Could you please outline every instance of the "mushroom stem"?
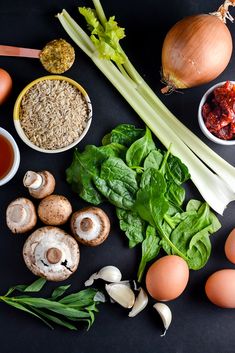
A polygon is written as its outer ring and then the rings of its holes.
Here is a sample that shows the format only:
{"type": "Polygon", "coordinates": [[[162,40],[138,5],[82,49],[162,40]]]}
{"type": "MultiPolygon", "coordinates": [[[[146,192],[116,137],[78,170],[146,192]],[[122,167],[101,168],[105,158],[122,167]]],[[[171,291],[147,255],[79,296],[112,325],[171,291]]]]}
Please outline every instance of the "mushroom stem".
{"type": "Polygon", "coordinates": [[[93,222],[91,218],[87,217],[86,217],[82,219],[80,224],[80,228],[83,232],[87,232],[92,230],[93,226],[93,222]]]}
{"type": "Polygon", "coordinates": [[[60,262],[62,258],[62,251],[59,249],[54,247],[47,249],[46,257],[49,263],[52,264],[56,264],[60,262]]]}
{"type": "Polygon", "coordinates": [[[43,182],[43,179],[41,175],[37,173],[32,171],[27,171],[25,175],[23,181],[24,186],[28,188],[30,188],[34,190],[39,189],[43,182]]]}

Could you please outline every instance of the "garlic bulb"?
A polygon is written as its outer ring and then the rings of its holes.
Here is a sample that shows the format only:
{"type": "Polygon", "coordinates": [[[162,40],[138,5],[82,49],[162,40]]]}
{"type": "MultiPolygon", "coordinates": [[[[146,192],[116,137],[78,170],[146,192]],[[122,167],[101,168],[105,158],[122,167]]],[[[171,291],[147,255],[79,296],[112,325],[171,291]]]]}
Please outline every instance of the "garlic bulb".
{"type": "Polygon", "coordinates": [[[94,282],[94,280],[99,279],[101,279],[107,282],[111,282],[109,283],[116,282],[120,282],[122,277],[122,275],[120,271],[117,267],[113,266],[109,265],[111,266],[106,266],[101,269],[97,272],[91,275],[89,279],[85,282],[85,286],[91,286],[94,282]]]}
{"type": "Polygon", "coordinates": [[[170,309],[166,304],[162,303],[157,303],[152,306],[157,310],[157,311],[162,319],[165,330],[161,337],[165,336],[166,333],[171,323],[172,319],[172,314],[170,309]]]}
{"type": "Polygon", "coordinates": [[[145,291],[144,291],[141,287],[138,295],[136,299],[133,307],[131,311],[130,311],[128,316],[131,317],[133,317],[140,313],[147,305],[148,303],[148,297],[145,291]]]}
{"type": "Polygon", "coordinates": [[[119,283],[110,283],[112,284],[107,284],[106,283],[105,288],[110,297],[116,302],[125,308],[132,308],[134,304],[135,300],[135,296],[133,291],[125,284],[119,283]]]}

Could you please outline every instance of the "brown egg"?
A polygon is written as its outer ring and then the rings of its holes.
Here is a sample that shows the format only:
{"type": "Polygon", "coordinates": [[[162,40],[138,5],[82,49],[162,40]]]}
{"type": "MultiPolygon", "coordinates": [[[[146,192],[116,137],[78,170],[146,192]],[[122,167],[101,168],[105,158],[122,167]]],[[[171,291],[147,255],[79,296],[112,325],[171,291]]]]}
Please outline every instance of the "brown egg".
{"type": "Polygon", "coordinates": [[[230,233],[225,243],[225,248],[224,248],[226,256],[228,260],[235,264],[235,229],[233,229],[230,233]]]}
{"type": "Polygon", "coordinates": [[[0,68],[0,104],[4,103],[6,99],[7,99],[12,89],[12,81],[11,77],[8,73],[8,72],[3,69],[0,68]]]}
{"type": "Polygon", "coordinates": [[[212,303],[220,307],[225,308],[235,308],[235,270],[231,269],[226,269],[215,272],[208,279],[205,286],[205,291],[208,298],[212,303]]]}
{"type": "Polygon", "coordinates": [[[172,300],[178,297],[184,290],[188,282],[189,276],[189,271],[187,263],[181,257],[174,255],[169,255],[161,258],[152,264],[147,273],[146,278],[146,286],[147,290],[152,297],[157,300],[163,301],[167,301],[172,300]]]}

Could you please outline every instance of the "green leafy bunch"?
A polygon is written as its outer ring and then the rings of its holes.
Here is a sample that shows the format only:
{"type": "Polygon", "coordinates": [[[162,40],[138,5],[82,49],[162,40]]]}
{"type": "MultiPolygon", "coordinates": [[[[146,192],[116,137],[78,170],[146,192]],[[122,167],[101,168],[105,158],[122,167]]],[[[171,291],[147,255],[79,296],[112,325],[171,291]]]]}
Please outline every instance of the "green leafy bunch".
{"type": "Polygon", "coordinates": [[[10,288],[4,296],[0,296],[0,302],[3,302],[11,306],[34,316],[41,320],[52,329],[53,329],[52,323],[65,327],[71,330],[78,330],[74,323],[79,322],[83,322],[87,323],[88,330],[95,320],[95,315],[98,311],[97,306],[100,302],[104,301],[104,297],[102,293],[92,288],[87,289],[64,296],[65,292],[69,289],[70,285],[66,285],[57,287],[49,298],[38,297],[34,297],[28,293],[38,293],[42,289],[46,282],[44,278],[40,278],[30,285],[18,285],[10,288]],[[22,292],[22,295],[12,296],[14,291],[22,292]]]}
{"type": "Polygon", "coordinates": [[[182,184],[191,178],[187,168],[180,159],[171,154],[170,150],[163,151],[156,147],[149,129],[140,129],[128,124],[120,124],[104,137],[100,148],[89,144],[82,153],[75,149],[72,163],[67,170],[67,180],[75,191],[87,202],[97,205],[106,200],[115,206],[121,229],[124,231],[129,241],[129,247],[133,248],[138,244],[142,244],[142,256],[138,271],[138,281],[142,278],[146,264],[157,256],[161,248],[168,254],[175,254],[180,256],[187,262],[190,269],[198,270],[204,266],[209,258],[211,251],[210,235],[216,232],[221,226],[217,218],[211,211],[207,203],[196,200],[190,200],[185,206],[185,190],[182,184]]]}

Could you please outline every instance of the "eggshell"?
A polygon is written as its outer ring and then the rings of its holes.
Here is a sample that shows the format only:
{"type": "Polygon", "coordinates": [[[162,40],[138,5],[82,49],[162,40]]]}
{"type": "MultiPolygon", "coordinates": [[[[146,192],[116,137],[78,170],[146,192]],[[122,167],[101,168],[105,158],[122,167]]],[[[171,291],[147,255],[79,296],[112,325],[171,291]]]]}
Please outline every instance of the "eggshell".
{"type": "Polygon", "coordinates": [[[224,248],[226,256],[228,260],[235,264],[235,229],[233,229],[230,233],[225,243],[225,248],[224,248]]]}
{"type": "Polygon", "coordinates": [[[147,290],[152,297],[157,300],[163,301],[167,301],[172,300],[178,297],[184,290],[188,282],[189,276],[189,271],[187,263],[181,257],[174,255],[169,255],[161,258],[152,264],[149,269],[146,276],[146,286],[147,290]]]}
{"type": "Polygon", "coordinates": [[[212,274],[208,279],[205,286],[205,291],[208,298],[212,303],[220,307],[225,308],[235,308],[235,270],[231,269],[223,269],[212,274]]]}

